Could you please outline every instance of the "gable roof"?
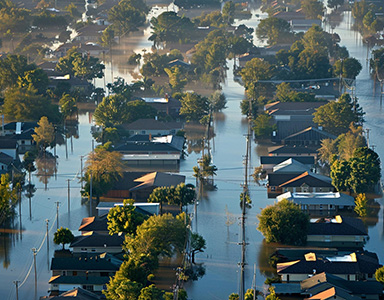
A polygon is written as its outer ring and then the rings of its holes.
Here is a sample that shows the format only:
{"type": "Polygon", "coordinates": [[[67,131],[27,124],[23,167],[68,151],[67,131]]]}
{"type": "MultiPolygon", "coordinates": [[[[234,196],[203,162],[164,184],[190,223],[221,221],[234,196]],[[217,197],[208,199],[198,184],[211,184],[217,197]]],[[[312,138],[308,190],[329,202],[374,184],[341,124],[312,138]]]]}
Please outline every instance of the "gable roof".
{"type": "Polygon", "coordinates": [[[277,146],[268,148],[269,155],[270,154],[302,154],[306,155],[317,154],[317,148],[307,147],[300,146],[300,147],[293,146],[279,145],[281,146],[277,146]]]}
{"type": "Polygon", "coordinates": [[[21,129],[22,131],[27,130],[32,128],[33,129],[38,126],[37,122],[11,122],[4,125],[4,127],[5,130],[16,130],[17,124],[17,123],[21,123],[21,129]]]}
{"type": "Polygon", "coordinates": [[[321,175],[306,171],[298,176],[291,179],[279,185],[279,187],[299,187],[303,185],[307,185],[310,187],[334,187],[331,183],[331,178],[321,175]]]}
{"type": "Polygon", "coordinates": [[[381,294],[383,290],[382,284],[376,281],[355,281],[351,282],[342,278],[326,272],[322,272],[302,281],[300,284],[302,292],[307,292],[311,294],[311,290],[315,288],[320,289],[325,289],[331,285],[337,287],[341,288],[349,293],[354,294],[375,294],[373,295],[381,294]]]}
{"type": "Polygon", "coordinates": [[[94,232],[101,231],[108,231],[108,227],[107,222],[108,222],[107,217],[108,214],[106,214],[98,217],[96,216],[84,218],[83,218],[80,226],[78,230],[81,231],[90,231],[94,232]]]}
{"type": "Polygon", "coordinates": [[[343,193],[335,192],[337,193],[330,192],[322,193],[324,192],[314,193],[306,193],[296,192],[294,193],[288,192],[280,195],[276,197],[279,202],[283,199],[287,199],[299,205],[326,205],[349,206],[355,206],[354,197],[350,196],[343,193]]]}
{"type": "Polygon", "coordinates": [[[49,284],[77,284],[98,285],[104,285],[108,283],[110,279],[109,277],[89,276],[88,277],[84,276],[63,276],[60,275],[56,276],[52,276],[49,281],[49,284]]]}
{"type": "Polygon", "coordinates": [[[368,236],[367,229],[366,229],[362,220],[358,218],[336,216],[336,219],[327,218],[311,219],[308,231],[308,235],[354,235],[356,236],[361,235],[368,236]]]}
{"type": "Polygon", "coordinates": [[[71,241],[70,247],[105,247],[106,249],[109,247],[118,247],[123,245],[124,240],[124,236],[122,234],[121,236],[114,234],[115,235],[110,235],[100,234],[95,232],[91,232],[88,235],[76,236],[72,242],[71,241]]]}
{"type": "Polygon", "coordinates": [[[91,292],[78,287],[63,293],[57,296],[48,298],[46,299],[53,300],[68,300],[72,299],[77,300],[92,300],[99,299],[101,298],[97,295],[91,292]]]}
{"type": "Polygon", "coordinates": [[[260,163],[263,164],[272,164],[277,165],[291,158],[294,160],[299,162],[305,165],[313,165],[315,162],[315,160],[313,156],[299,156],[295,157],[287,156],[260,156],[260,163]]]}
{"type": "Polygon", "coordinates": [[[11,138],[13,137],[9,136],[0,136],[0,149],[16,149],[17,147],[17,141],[11,138]]]}
{"type": "Polygon", "coordinates": [[[4,152],[0,152],[0,163],[4,164],[8,166],[13,162],[13,158],[5,153],[4,152]]]}
{"type": "Polygon", "coordinates": [[[169,136],[153,137],[151,141],[147,140],[146,141],[142,141],[128,142],[119,146],[118,146],[113,150],[118,151],[132,153],[136,153],[159,152],[167,153],[174,152],[181,152],[183,147],[184,142],[184,138],[182,137],[171,135],[167,135],[169,136]]]}
{"type": "Polygon", "coordinates": [[[297,173],[301,172],[310,171],[310,169],[308,167],[301,163],[291,158],[287,159],[289,160],[284,161],[277,165],[273,167],[273,172],[276,173],[297,173]]]}
{"type": "Polygon", "coordinates": [[[152,172],[134,180],[136,182],[141,182],[140,184],[130,189],[130,191],[133,191],[142,189],[150,187],[160,187],[164,186],[168,187],[172,186],[176,186],[181,183],[185,183],[185,176],[183,175],[174,174],[159,172],[152,172]]]}
{"type": "Polygon", "coordinates": [[[332,139],[336,139],[337,137],[334,135],[319,129],[311,126],[305,129],[290,135],[284,138],[284,141],[289,140],[291,140],[299,137],[300,136],[305,136],[301,138],[307,140],[308,135],[310,135],[312,136],[311,140],[316,139],[316,140],[320,140],[328,138],[332,139]]]}
{"type": "Polygon", "coordinates": [[[359,299],[347,293],[343,290],[339,288],[335,287],[332,287],[328,289],[310,297],[311,298],[305,298],[308,300],[326,300],[332,298],[337,298],[335,297],[347,300],[352,300],[359,299]]]}
{"type": "Polygon", "coordinates": [[[309,115],[314,113],[316,108],[318,108],[328,103],[326,101],[306,102],[283,102],[278,101],[264,105],[264,109],[271,114],[288,114],[292,113],[294,114],[301,113],[299,114],[309,115]]]}

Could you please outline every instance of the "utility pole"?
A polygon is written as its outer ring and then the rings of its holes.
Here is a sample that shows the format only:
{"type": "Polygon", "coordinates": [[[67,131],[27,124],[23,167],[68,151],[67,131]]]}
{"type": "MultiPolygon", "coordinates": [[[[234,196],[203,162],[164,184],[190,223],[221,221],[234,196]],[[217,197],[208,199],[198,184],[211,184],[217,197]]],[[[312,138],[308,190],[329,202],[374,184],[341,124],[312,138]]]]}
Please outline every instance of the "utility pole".
{"type": "Polygon", "coordinates": [[[81,162],[81,171],[80,169],[81,173],[81,180],[80,178],[81,185],[81,189],[83,189],[83,157],[85,156],[80,156],[81,162]]]}
{"type": "Polygon", "coordinates": [[[92,203],[93,199],[92,196],[93,198],[92,191],[92,180],[93,182],[92,169],[90,172],[90,194],[89,192],[90,196],[90,216],[92,216],[92,203]]]}
{"type": "Polygon", "coordinates": [[[70,179],[67,179],[68,185],[68,213],[70,213],[70,179]]]}
{"type": "Polygon", "coordinates": [[[257,297],[256,292],[256,264],[255,262],[254,267],[253,283],[252,290],[253,288],[253,300],[256,300],[257,297]]]}
{"type": "Polygon", "coordinates": [[[46,232],[47,238],[46,236],[47,244],[47,254],[49,257],[49,220],[47,219],[45,219],[46,225],[46,232]]]}
{"type": "Polygon", "coordinates": [[[32,248],[33,255],[34,265],[35,281],[35,290],[37,287],[37,276],[36,261],[37,250],[36,248],[32,248]]]}
{"type": "Polygon", "coordinates": [[[367,143],[368,148],[370,148],[370,144],[369,135],[370,129],[368,128],[366,128],[367,143]]]}
{"type": "Polygon", "coordinates": [[[56,215],[57,229],[59,229],[59,208],[60,202],[58,201],[56,202],[54,203],[56,203],[56,207],[57,213],[56,215]]]}
{"type": "Polygon", "coordinates": [[[18,280],[12,282],[15,284],[16,292],[16,300],[20,299],[18,297],[18,286],[19,288],[18,283],[19,285],[20,281],[16,281],[18,280]]]}

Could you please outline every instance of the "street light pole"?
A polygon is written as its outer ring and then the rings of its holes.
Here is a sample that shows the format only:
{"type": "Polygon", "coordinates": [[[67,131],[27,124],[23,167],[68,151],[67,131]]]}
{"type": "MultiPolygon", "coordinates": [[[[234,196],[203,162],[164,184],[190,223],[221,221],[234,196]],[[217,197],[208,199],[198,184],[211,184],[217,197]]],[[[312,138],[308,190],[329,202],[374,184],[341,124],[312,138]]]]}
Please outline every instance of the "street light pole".
{"type": "Polygon", "coordinates": [[[16,281],[18,280],[12,282],[15,284],[16,292],[16,300],[20,299],[18,297],[18,285],[20,281],[16,281]]]}
{"type": "Polygon", "coordinates": [[[35,290],[37,287],[37,276],[36,261],[37,250],[36,248],[32,248],[33,255],[34,265],[35,281],[35,290]]]}
{"type": "Polygon", "coordinates": [[[68,213],[70,213],[70,179],[67,179],[68,185],[68,213]]]}

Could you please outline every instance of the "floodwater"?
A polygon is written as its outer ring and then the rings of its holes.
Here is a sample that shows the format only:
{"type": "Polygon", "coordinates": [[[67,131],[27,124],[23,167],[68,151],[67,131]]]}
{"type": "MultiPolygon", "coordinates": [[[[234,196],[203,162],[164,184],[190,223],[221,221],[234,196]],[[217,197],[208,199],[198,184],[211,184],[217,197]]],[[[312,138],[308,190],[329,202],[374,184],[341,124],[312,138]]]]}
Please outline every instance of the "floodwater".
{"type": "MultiPolygon", "coordinates": [[[[39,296],[46,295],[49,288],[48,281],[51,275],[48,264],[54,249],[61,247],[52,244],[53,233],[56,229],[56,201],[60,201],[59,214],[59,225],[70,228],[76,234],[82,218],[89,216],[89,207],[87,203],[81,204],[79,178],[80,166],[80,157],[91,151],[92,139],[90,132],[90,121],[91,117],[88,113],[80,116],[78,138],[73,140],[73,148],[68,141],[68,160],[66,157],[64,145],[57,147],[58,163],[56,176],[49,177],[46,190],[44,182],[34,175],[32,180],[37,189],[32,201],[30,220],[28,198],[23,196],[21,207],[21,218],[15,217],[0,233],[0,260],[3,264],[0,274],[0,299],[16,299],[14,280],[20,281],[19,299],[35,299],[39,296]],[[33,265],[32,247],[41,250],[36,254],[37,288],[35,294],[35,275],[33,265]],[[47,245],[44,241],[46,229],[45,219],[49,219],[49,252],[47,256],[47,245]],[[70,183],[70,213],[68,213],[68,178],[70,183]]],[[[244,88],[232,80],[232,61],[228,61],[228,79],[222,87],[228,101],[226,110],[215,116],[214,126],[216,135],[211,143],[214,164],[219,168],[215,180],[217,190],[207,191],[198,206],[196,219],[193,228],[207,240],[207,249],[196,257],[196,261],[203,264],[207,270],[205,276],[199,280],[185,284],[190,299],[228,299],[229,294],[239,290],[239,270],[238,263],[241,257],[239,217],[241,213],[239,197],[244,179],[244,156],[246,149],[246,139],[247,125],[241,115],[239,106],[244,94],[244,88]]],[[[384,157],[382,105],[381,107],[378,94],[373,94],[373,84],[366,64],[367,50],[359,35],[350,30],[350,17],[347,12],[341,22],[332,26],[341,37],[341,44],[347,46],[351,56],[360,60],[364,68],[358,78],[356,89],[360,104],[366,112],[366,128],[370,128],[370,140],[381,157],[384,157]]],[[[251,288],[253,275],[253,264],[257,265],[256,280],[257,288],[265,291],[264,283],[266,276],[272,276],[273,272],[266,261],[276,245],[266,245],[261,234],[256,230],[257,222],[256,215],[267,205],[273,203],[272,199],[267,199],[265,187],[250,183],[250,189],[253,207],[247,210],[246,229],[247,244],[246,261],[246,288],[251,288]]],[[[365,248],[377,253],[382,264],[384,257],[383,211],[381,207],[379,212],[367,219],[370,239],[365,248]]],[[[193,183],[192,169],[202,154],[193,152],[181,163],[180,172],[187,176],[187,181],[193,183]]],[[[126,53],[126,58],[113,60],[120,63],[113,66],[113,77],[120,76],[131,82],[132,76],[124,63],[130,54],[126,53]]],[[[144,48],[149,49],[151,44],[146,40],[149,32],[137,33],[135,52],[144,48]]],[[[265,146],[253,144],[251,158],[253,166],[257,166],[259,162],[258,156],[266,153],[265,146]]],[[[256,17],[254,19],[240,22],[255,27],[258,21],[256,17]]],[[[106,65],[107,83],[111,78],[110,64],[106,65]]],[[[261,13],[253,10],[253,16],[261,13]]],[[[98,85],[103,86],[102,80],[98,85]]]]}

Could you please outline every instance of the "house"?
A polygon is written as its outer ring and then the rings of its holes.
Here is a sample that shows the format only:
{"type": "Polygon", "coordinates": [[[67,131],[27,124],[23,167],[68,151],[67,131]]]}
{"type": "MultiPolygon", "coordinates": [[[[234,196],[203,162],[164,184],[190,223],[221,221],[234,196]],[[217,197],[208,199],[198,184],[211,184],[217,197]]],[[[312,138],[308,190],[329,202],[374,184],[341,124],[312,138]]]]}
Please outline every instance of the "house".
{"type": "Polygon", "coordinates": [[[100,292],[105,289],[110,277],[114,275],[119,269],[123,261],[109,254],[104,253],[97,255],[86,255],[66,257],[53,257],[51,263],[52,276],[48,283],[51,285],[51,292],[57,293],[68,291],[74,288],[82,288],[92,292],[100,292]]]}
{"type": "Polygon", "coordinates": [[[292,158],[293,157],[287,156],[260,156],[260,163],[262,167],[267,173],[271,173],[273,171],[273,167],[289,159],[292,159],[299,162],[304,165],[310,169],[314,168],[315,161],[313,156],[296,156],[292,158]]]}
{"type": "Polygon", "coordinates": [[[148,168],[156,171],[158,167],[163,167],[178,168],[183,151],[184,142],[184,138],[178,136],[170,135],[159,137],[154,137],[150,136],[135,136],[129,139],[126,143],[116,147],[114,150],[120,152],[122,155],[122,159],[128,167],[144,168],[148,168]]]}
{"type": "Polygon", "coordinates": [[[316,25],[320,27],[322,26],[322,21],[319,19],[294,19],[289,21],[291,27],[293,32],[294,31],[297,32],[304,31],[304,32],[308,30],[314,25],[316,25]]]}
{"type": "Polygon", "coordinates": [[[86,235],[90,233],[91,232],[96,232],[94,233],[109,235],[108,226],[107,214],[105,214],[101,216],[96,216],[83,218],[80,226],[78,230],[81,231],[81,235],[86,235]]]}
{"type": "Polygon", "coordinates": [[[40,299],[43,300],[92,300],[100,300],[101,296],[86,290],[80,287],[78,287],[65,292],[60,294],[56,296],[41,297],[40,299]]]}
{"type": "Polygon", "coordinates": [[[34,149],[36,144],[35,139],[34,141],[33,136],[35,133],[34,127],[26,130],[19,134],[14,134],[10,137],[17,142],[18,146],[18,152],[19,154],[23,154],[27,152],[34,149]]]}
{"type": "Polygon", "coordinates": [[[285,20],[288,22],[292,20],[304,20],[306,19],[305,14],[301,11],[303,10],[298,10],[294,11],[280,11],[273,14],[273,17],[285,20]]]}
{"type": "Polygon", "coordinates": [[[328,103],[324,101],[308,102],[283,102],[277,101],[272,103],[264,105],[264,111],[270,115],[276,122],[279,121],[311,120],[313,119],[313,114],[316,110],[318,108],[328,103]]]}
{"type": "Polygon", "coordinates": [[[10,171],[13,161],[14,161],[12,157],[6,154],[7,153],[0,152],[0,174],[4,174],[10,171]]]}
{"type": "Polygon", "coordinates": [[[305,298],[305,300],[331,300],[329,299],[335,300],[333,299],[340,300],[362,300],[362,298],[356,297],[349,294],[347,292],[340,288],[336,287],[330,287],[330,288],[312,296],[312,297],[305,298]]]}
{"type": "MultiPolygon", "coordinates": [[[[154,215],[155,214],[159,214],[159,203],[136,203],[132,204],[136,207],[136,211],[148,216],[154,215]]],[[[109,210],[114,207],[117,206],[121,206],[124,204],[120,202],[119,203],[105,202],[100,202],[96,208],[98,212],[98,216],[102,216],[108,214],[109,210]]]]}
{"type": "Polygon", "coordinates": [[[352,249],[361,248],[363,247],[368,236],[367,230],[364,225],[364,224],[360,218],[347,217],[338,215],[334,218],[322,218],[312,219],[311,218],[307,236],[307,244],[311,246],[320,247],[331,247],[352,249]]]}
{"type": "MultiPolygon", "coordinates": [[[[328,290],[334,287],[342,290],[350,295],[366,299],[378,300],[380,295],[382,295],[383,289],[382,284],[376,281],[349,281],[336,276],[329,273],[323,272],[315,275],[310,278],[303,280],[300,284],[301,294],[307,296],[312,296],[328,290]]],[[[319,297],[314,299],[320,299],[319,297]]]]}
{"type": "Polygon", "coordinates": [[[287,199],[300,206],[303,211],[310,213],[333,212],[341,210],[353,210],[355,206],[354,197],[338,192],[318,193],[314,192],[314,193],[287,192],[276,197],[279,202],[283,199],[287,199]]]}
{"type": "Polygon", "coordinates": [[[297,146],[295,147],[301,146],[318,147],[318,149],[321,145],[321,141],[324,139],[330,139],[334,140],[338,137],[334,135],[324,131],[320,128],[316,128],[311,126],[305,129],[295,133],[286,137],[282,140],[282,143],[288,146],[297,146]]]}
{"type": "Polygon", "coordinates": [[[307,171],[311,171],[312,170],[305,165],[292,158],[290,158],[286,160],[275,166],[274,166],[272,170],[274,174],[283,174],[298,173],[302,173],[307,171]]]}
{"type": "Polygon", "coordinates": [[[300,282],[313,276],[324,272],[329,273],[346,280],[351,281],[358,281],[363,280],[374,281],[374,274],[376,270],[380,265],[376,254],[365,251],[363,252],[355,252],[342,256],[320,257],[313,253],[307,253],[304,259],[277,264],[277,274],[280,276],[283,283],[300,282]]]}
{"type": "Polygon", "coordinates": [[[180,68],[183,68],[189,70],[191,68],[191,64],[185,62],[179,59],[177,59],[172,61],[171,61],[167,64],[169,68],[176,67],[176,66],[180,68]]]}
{"type": "Polygon", "coordinates": [[[10,136],[1,136],[0,139],[0,152],[1,152],[11,157],[12,157],[13,160],[18,160],[18,155],[19,153],[18,148],[18,144],[16,140],[12,139],[12,137],[10,136]]]}
{"type": "Polygon", "coordinates": [[[180,118],[179,111],[180,113],[181,104],[179,100],[172,97],[169,97],[166,93],[165,97],[161,98],[146,97],[140,98],[140,99],[144,101],[152,107],[156,109],[159,114],[162,114],[171,116],[176,120],[180,118]]]}
{"type": "Polygon", "coordinates": [[[138,184],[129,190],[134,200],[139,201],[147,202],[147,200],[155,188],[160,187],[167,187],[176,186],[181,183],[185,183],[185,176],[176,174],[165,173],[161,172],[152,172],[134,180],[138,184]]]}
{"type": "Polygon", "coordinates": [[[286,121],[282,120],[276,121],[276,130],[272,132],[271,140],[272,142],[277,144],[281,144],[283,139],[293,134],[315,125],[312,119],[307,118],[299,119],[298,118],[294,120],[286,121]]]}
{"type": "Polygon", "coordinates": [[[311,147],[307,146],[298,147],[294,146],[280,145],[279,146],[269,147],[268,150],[270,156],[288,156],[294,158],[297,156],[313,156],[316,160],[318,153],[318,148],[311,147]]]}
{"type": "Polygon", "coordinates": [[[283,193],[288,192],[300,192],[304,193],[315,192],[333,192],[334,188],[331,182],[331,178],[321,175],[306,171],[300,174],[296,173],[286,174],[273,173],[268,175],[268,197],[273,198],[283,193]]]}
{"type": "Polygon", "coordinates": [[[76,236],[72,242],[71,241],[70,247],[73,248],[73,254],[90,253],[105,253],[103,252],[112,253],[122,253],[122,247],[124,240],[124,236],[115,234],[113,235],[106,235],[101,233],[93,232],[89,232],[80,236],[76,236]]]}
{"type": "Polygon", "coordinates": [[[130,135],[174,135],[179,131],[183,129],[183,123],[179,122],[161,122],[155,119],[140,119],[126,125],[123,125],[124,129],[128,131],[130,135]]]}
{"type": "Polygon", "coordinates": [[[33,129],[38,126],[37,122],[9,122],[11,123],[4,124],[2,127],[1,136],[7,136],[16,134],[20,134],[25,131],[27,131],[31,129],[33,129]]]}
{"type": "Polygon", "coordinates": [[[99,40],[102,33],[108,26],[104,25],[91,24],[83,27],[77,30],[77,35],[73,40],[76,42],[86,43],[87,42],[92,42],[97,43],[99,40]]]}

